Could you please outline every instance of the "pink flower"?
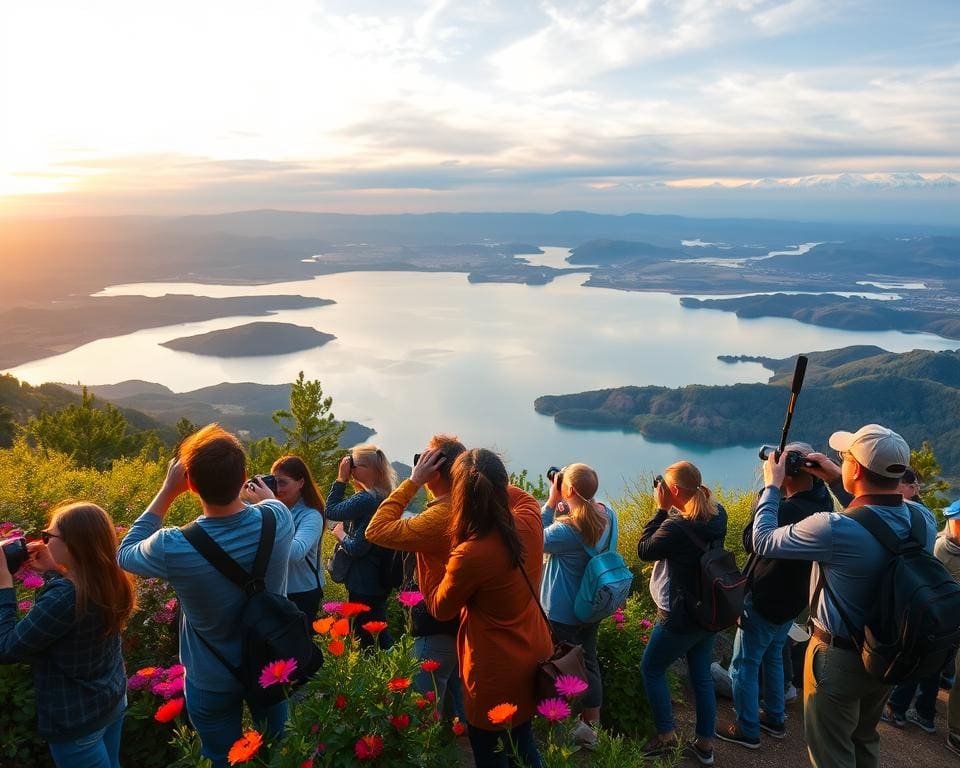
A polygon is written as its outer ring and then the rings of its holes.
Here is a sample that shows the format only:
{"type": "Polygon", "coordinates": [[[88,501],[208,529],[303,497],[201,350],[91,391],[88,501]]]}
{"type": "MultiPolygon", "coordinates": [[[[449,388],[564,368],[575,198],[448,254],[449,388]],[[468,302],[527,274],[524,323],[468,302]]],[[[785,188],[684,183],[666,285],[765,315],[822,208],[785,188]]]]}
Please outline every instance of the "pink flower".
{"type": "Polygon", "coordinates": [[[17,608],[21,611],[26,612],[30,610],[33,606],[33,602],[29,599],[25,599],[17,602],[17,608]]]}
{"type": "Polygon", "coordinates": [[[259,681],[262,688],[266,688],[272,685],[280,683],[289,683],[291,674],[297,669],[297,664],[296,659],[290,658],[291,659],[279,660],[268,663],[263,669],[260,676],[259,681]]]}
{"type": "Polygon", "coordinates": [[[572,713],[569,705],[563,698],[549,698],[543,700],[538,704],[537,709],[538,713],[546,719],[552,722],[557,722],[565,719],[572,713]]]}
{"type": "Polygon", "coordinates": [[[419,591],[403,591],[398,593],[397,598],[402,605],[406,607],[411,608],[424,600],[423,594],[419,591]]]}
{"type": "Polygon", "coordinates": [[[556,678],[555,685],[558,694],[567,698],[573,698],[578,696],[587,690],[588,686],[587,682],[578,676],[570,675],[564,675],[556,678]]]}
{"type": "Polygon", "coordinates": [[[322,604],[322,608],[323,612],[327,613],[331,613],[338,614],[343,606],[343,602],[327,602],[322,604]]]}
{"type": "Polygon", "coordinates": [[[25,588],[32,589],[38,589],[44,585],[44,580],[40,575],[33,571],[27,570],[24,574],[21,580],[25,588]]]}
{"type": "Polygon", "coordinates": [[[157,682],[151,687],[151,691],[154,695],[158,695],[165,699],[169,699],[175,696],[182,694],[184,687],[184,683],[183,678],[177,678],[173,680],[157,682]]]}
{"type": "Polygon", "coordinates": [[[166,602],[164,607],[168,611],[172,612],[176,610],[178,602],[176,598],[172,598],[166,602]]]}
{"type": "Polygon", "coordinates": [[[651,627],[652,623],[647,619],[641,619],[639,623],[640,627],[643,629],[647,629],[651,627]]]}
{"type": "Polygon", "coordinates": [[[128,689],[136,691],[137,690],[142,690],[148,687],[151,681],[150,678],[137,674],[135,674],[128,679],[128,689]]]}
{"type": "Polygon", "coordinates": [[[167,669],[165,673],[168,679],[183,677],[185,673],[185,667],[180,664],[175,664],[167,669]]]}

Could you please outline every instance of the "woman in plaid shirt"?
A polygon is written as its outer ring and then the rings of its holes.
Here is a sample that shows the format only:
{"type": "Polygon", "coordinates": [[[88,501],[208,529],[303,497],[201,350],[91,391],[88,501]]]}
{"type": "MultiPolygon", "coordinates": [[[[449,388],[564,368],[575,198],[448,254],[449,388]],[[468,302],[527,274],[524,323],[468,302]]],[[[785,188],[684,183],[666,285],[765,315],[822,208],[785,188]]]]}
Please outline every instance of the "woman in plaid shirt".
{"type": "Polygon", "coordinates": [[[119,568],[116,561],[117,540],[114,525],[108,514],[96,504],[81,502],[59,506],[52,514],[50,525],[41,535],[43,542],[29,544],[30,559],[26,565],[44,576],[45,584],[28,614],[18,622],[13,579],[4,556],[0,550],[0,663],[29,662],[34,670],[39,735],[47,740],[56,766],[63,768],[118,768],[120,735],[126,703],[126,677],[121,650],[120,633],[135,608],[135,593],[131,577],[119,568]]]}

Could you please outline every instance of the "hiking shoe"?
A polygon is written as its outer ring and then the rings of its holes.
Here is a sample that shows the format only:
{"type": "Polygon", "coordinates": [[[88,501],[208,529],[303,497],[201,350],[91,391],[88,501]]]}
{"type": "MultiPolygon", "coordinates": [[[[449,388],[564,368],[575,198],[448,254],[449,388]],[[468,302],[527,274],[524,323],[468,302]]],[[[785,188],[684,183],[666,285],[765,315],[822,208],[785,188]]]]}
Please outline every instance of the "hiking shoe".
{"type": "Polygon", "coordinates": [[[949,750],[954,753],[960,756],[960,736],[954,735],[953,733],[949,733],[946,741],[946,745],[949,750]]]}
{"type": "Polygon", "coordinates": [[[684,744],[683,753],[685,757],[691,758],[697,760],[701,765],[710,766],[714,765],[714,753],[712,748],[708,749],[703,749],[694,741],[690,741],[684,744]]]}
{"type": "Polygon", "coordinates": [[[724,741],[737,744],[749,749],[757,749],[760,745],[760,737],[750,737],[742,733],[739,727],[736,723],[718,725],[715,731],[716,737],[724,741]]]}
{"type": "Polygon", "coordinates": [[[936,732],[936,730],[933,719],[929,719],[922,717],[916,710],[912,709],[906,713],[906,721],[918,726],[926,732],[931,734],[936,732]]]}
{"type": "Polygon", "coordinates": [[[641,753],[642,757],[656,757],[671,754],[678,748],[678,742],[676,738],[671,739],[667,741],[662,741],[656,737],[652,737],[642,748],[641,753]]]}
{"type": "Polygon", "coordinates": [[[575,745],[591,751],[597,749],[598,739],[597,734],[591,726],[582,720],[578,720],[576,724],[571,731],[571,735],[575,745]]]}
{"type": "Polygon", "coordinates": [[[886,704],[881,714],[881,720],[899,728],[903,728],[907,724],[906,716],[903,714],[895,712],[889,704],[886,704]]]}
{"type": "Polygon", "coordinates": [[[713,662],[710,668],[711,674],[715,687],[716,694],[729,699],[733,699],[732,684],[728,671],[721,665],[717,662],[713,662]]]}
{"type": "Polygon", "coordinates": [[[786,730],[785,723],[775,723],[762,717],[759,720],[760,729],[765,733],[777,739],[782,739],[786,737],[786,730]]]}
{"type": "Polygon", "coordinates": [[[786,702],[790,702],[795,700],[798,696],[798,691],[796,687],[792,683],[785,689],[784,700],[786,702]]]}

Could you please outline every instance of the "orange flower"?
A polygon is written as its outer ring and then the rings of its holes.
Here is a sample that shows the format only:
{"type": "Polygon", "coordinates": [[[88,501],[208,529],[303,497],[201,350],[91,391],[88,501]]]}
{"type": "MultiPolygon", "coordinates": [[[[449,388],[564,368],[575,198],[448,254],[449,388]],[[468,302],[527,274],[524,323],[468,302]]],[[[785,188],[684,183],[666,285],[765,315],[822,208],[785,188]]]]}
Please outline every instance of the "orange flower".
{"type": "Polygon", "coordinates": [[[411,683],[410,678],[396,678],[389,681],[387,684],[388,689],[392,692],[397,693],[407,690],[411,683]]]}
{"type": "Polygon", "coordinates": [[[341,615],[346,618],[362,613],[368,612],[370,611],[370,607],[364,604],[360,603],[347,602],[342,605],[340,611],[341,615]]]}
{"type": "Polygon", "coordinates": [[[517,705],[510,703],[502,703],[497,705],[488,711],[488,718],[492,724],[499,725],[509,721],[517,711],[517,705]]]}
{"type": "Polygon", "coordinates": [[[342,618],[335,621],[330,630],[331,636],[335,638],[347,636],[350,632],[350,626],[348,620],[344,618],[342,618]]]}
{"type": "Polygon", "coordinates": [[[324,617],[326,618],[319,619],[313,622],[313,629],[319,634],[327,634],[337,619],[334,617],[324,617]]]}
{"type": "Polygon", "coordinates": [[[142,677],[151,677],[157,673],[158,669],[157,667],[148,667],[140,669],[135,674],[142,677]]]}
{"type": "Polygon", "coordinates": [[[334,656],[339,657],[344,653],[345,649],[345,645],[343,641],[339,639],[335,639],[329,643],[328,647],[328,651],[334,656]]]}
{"type": "Polygon", "coordinates": [[[381,621],[368,621],[362,625],[362,629],[371,634],[377,634],[385,630],[388,626],[387,622],[381,621]]]}
{"type": "Polygon", "coordinates": [[[432,673],[438,670],[440,666],[439,662],[431,659],[427,659],[421,663],[421,669],[425,672],[432,673]]]}
{"type": "Polygon", "coordinates": [[[171,699],[158,708],[154,716],[155,720],[162,723],[168,723],[180,714],[184,706],[184,698],[180,697],[171,699]]]}
{"type": "Polygon", "coordinates": [[[262,737],[260,733],[254,730],[245,732],[241,738],[236,741],[230,749],[228,755],[228,761],[230,765],[246,762],[252,759],[262,746],[262,737]]]}

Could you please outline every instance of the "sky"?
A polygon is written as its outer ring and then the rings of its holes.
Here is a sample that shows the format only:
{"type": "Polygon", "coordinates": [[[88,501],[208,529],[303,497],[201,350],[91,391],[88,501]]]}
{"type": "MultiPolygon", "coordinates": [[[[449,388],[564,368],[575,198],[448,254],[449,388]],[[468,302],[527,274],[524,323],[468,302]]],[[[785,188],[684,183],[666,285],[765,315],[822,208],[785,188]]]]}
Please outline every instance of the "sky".
{"type": "Polygon", "coordinates": [[[163,215],[271,208],[368,213],[484,210],[682,213],[687,215],[883,219],[956,223],[960,209],[960,3],[955,0],[608,0],[560,2],[497,0],[1,0],[0,5],[0,215],[163,215]]]}

